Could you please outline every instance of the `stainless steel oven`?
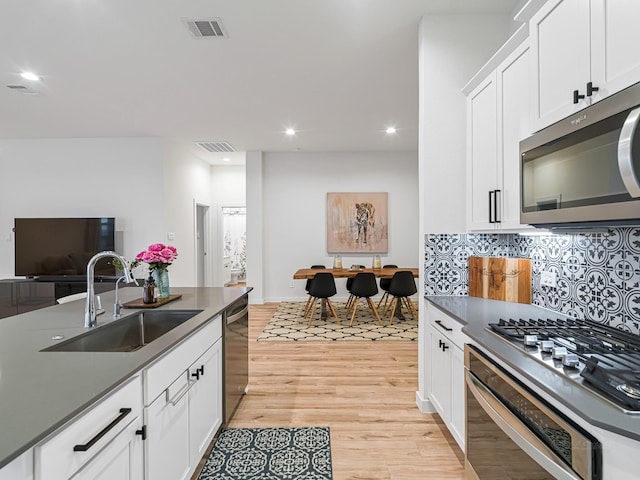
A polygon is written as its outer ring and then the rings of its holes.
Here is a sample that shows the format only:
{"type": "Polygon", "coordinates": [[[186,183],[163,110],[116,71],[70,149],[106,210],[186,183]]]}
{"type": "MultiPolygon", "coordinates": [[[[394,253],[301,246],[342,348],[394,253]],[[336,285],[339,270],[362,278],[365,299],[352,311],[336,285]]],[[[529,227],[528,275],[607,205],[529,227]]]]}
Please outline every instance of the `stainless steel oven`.
{"type": "Polygon", "coordinates": [[[521,223],[549,227],[632,225],[640,224],[640,134],[637,129],[640,124],[640,84],[636,84],[536,133],[530,137],[520,142],[521,170],[521,223]]]}
{"type": "Polygon", "coordinates": [[[577,425],[493,361],[488,355],[471,345],[465,345],[465,372],[466,450],[465,455],[467,478],[483,480],[601,480],[602,465],[601,444],[594,437],[577,425]]]}

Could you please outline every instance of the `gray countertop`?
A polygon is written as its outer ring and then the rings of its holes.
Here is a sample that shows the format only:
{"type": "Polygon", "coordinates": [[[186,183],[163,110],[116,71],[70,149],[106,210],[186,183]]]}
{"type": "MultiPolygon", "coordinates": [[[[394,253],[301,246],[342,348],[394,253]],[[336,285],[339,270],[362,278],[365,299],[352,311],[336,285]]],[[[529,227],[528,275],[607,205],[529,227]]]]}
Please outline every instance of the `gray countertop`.
{"type": "Polygon", "coordinates": [[[564,315],[533,305],[521,304],[463,296],[424,296],[427,301],[464,324],[462,331],[480,348],[496,357],[543,391],[568,408],[586,421],[593,425],[640,441],[640,414],[626,414],[621,410],[605,401],[596,395],[577,388],[573,382],[562,377],[523,352],[515,348],[486,329],[488,324],[497,322],[500,318],[533,318],[552,315],[558,318],[568,318],[564,315]]]}
{"type": "MultiPolygon", "coordinates": [[[[84,333],[84,300],[54,306],[0,320],[0,468],[64,424],[205,324],[231,304],[249,292],[251,288],[172,288],[172,294],[183,294],[181,298],[165,305],[160,309],[195,309],[203,311],[138,351],[126,353],[62,352],[40,352],[58,342],[51,339],[55,335],[63,335],[67,339],[84,333]]],[[[113,321],[112,315],[114,292],[101,293],[102,305],[108,312],[98,317],[98,327],[113,321]]],[[[142,289],[138,287],[120,288],[120,299],[123,303],[140,297],[142,289]]],[[[123,317],[140,309],[122,309],[123,317]]]]}

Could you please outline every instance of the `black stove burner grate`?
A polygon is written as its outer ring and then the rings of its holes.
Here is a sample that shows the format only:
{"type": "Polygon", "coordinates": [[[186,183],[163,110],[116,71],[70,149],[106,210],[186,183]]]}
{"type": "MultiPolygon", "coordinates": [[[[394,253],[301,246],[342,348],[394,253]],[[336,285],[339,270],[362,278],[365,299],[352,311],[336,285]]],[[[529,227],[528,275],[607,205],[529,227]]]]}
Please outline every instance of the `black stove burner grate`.
{"type": "MultiPolygon", "coordinates": [[[[626,409],[640,411],[640,337],[629,333],[588,320],[582,320],[555,318],[541,318],[537,319],[500,319],[498,323],[488,325],[495,333],[507,339],[513,344],[518,345],[529,353],[538,355],[541,361],[550,361],[549,342],[555,347],[562,347],[577,360],[577,365],[570,367],[585,380],[584,386],[595,388],[603,395],[626,409]],[[541,352],[537,348],[541,346],[544,341],[548,350],[541,352]]],[[[567,373],[561,365],[557,370],[561,374],[567,373]]]]}

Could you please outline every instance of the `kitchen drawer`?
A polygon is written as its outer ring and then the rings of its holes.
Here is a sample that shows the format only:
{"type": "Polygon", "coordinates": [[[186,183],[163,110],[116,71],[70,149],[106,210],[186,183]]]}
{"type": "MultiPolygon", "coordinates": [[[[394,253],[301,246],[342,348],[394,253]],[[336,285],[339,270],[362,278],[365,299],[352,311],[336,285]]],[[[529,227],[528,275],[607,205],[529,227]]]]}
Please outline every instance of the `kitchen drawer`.
{"type": "Polygon", "coordinates": [[[141,417],[142,411],[142,386],[140,376],[136,376],[124,385],[59,431],[43,443],[35,447],[35,480],[57,480],[70,478],[74,474],[94,457],[134,420],[141,417]],[[74,451],[74,446],[83,445],[89,448],[85,451],[74,451]],[[93,445],[88,444],[104,432],[93,445]],[[131,409],[128,413],[125,409],[131,409]]]}
{"type": "Polygon", "coordinates": [[[204,327],[178,345],[149,367],[143,371],[144,383],[144,405],[149,405],[177,378],[186,371],[189,366],[196,361],[201,354],[222,337],[222,317],[218,315],[204,327]]]}
{"type": "Polygon", "coordinates": [[[435,330],[439,332],[461,349],[464,349],[464,344],[468,342],[468,337],[462,332],[463,324],[457,320],[435,307],[431,303],[427,302],[427,315],[429,322],[435,330]]]}

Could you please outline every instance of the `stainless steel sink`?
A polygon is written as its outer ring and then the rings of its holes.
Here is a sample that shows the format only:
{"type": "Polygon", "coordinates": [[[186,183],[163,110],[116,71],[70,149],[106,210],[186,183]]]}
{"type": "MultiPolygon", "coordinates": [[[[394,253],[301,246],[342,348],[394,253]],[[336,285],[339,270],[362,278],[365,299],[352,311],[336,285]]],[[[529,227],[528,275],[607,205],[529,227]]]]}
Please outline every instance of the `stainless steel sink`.
{"type": "Polygon", "coordinates": [[[203,310],[146,310],[117,320],[55,345],[41,351],[51,351],[70,352],[74,351],[93,352],[130,352],[140,349],[201,312],[203,310]]]}

